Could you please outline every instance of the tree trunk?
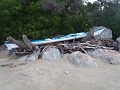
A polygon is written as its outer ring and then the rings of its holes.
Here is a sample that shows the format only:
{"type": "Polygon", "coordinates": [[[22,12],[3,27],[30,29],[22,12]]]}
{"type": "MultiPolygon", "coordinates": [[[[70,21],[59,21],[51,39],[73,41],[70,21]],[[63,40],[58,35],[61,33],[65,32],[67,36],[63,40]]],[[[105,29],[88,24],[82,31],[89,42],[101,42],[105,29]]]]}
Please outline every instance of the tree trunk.
{"type": "Polygon", "coordinates": [[[23,35],[22,39],[23,37],[23,41],[16,40],[12,37],[11,36],[7,37],[7,40],[11,42],[12,43],[16,44],[18,46],[23,49],[25,49],[29,51],[33,51],[35,48],[35,46],[31,43],[30,42],[27,37],[26,35],[23,35]]]}
{"type": "Polygon", "coordinates": [[[10,42],[15,44],[21,48],[25,49],[29,49],[28,48],[23,41],[16,40],[12,37],[10,36],[6,38],[8,39],[6,40],[10,41],[10,42]]]}
{"type": "Polygon", "coordinates": [[[88,32],[88,34],[83,38],[82,38],[81,42],[84,43],[87,41],[93,40],[94,39],[93,34],[94,36],[94,30],[90,29],[88,32]]]}
{"type": "Polygon", "coordinates": [[[28,46],[29,49],[33,51],[35,49],[35,45],[32,44],[28,39],[26,35],[22,35],[23,40],[26,46],[28,46]]]}

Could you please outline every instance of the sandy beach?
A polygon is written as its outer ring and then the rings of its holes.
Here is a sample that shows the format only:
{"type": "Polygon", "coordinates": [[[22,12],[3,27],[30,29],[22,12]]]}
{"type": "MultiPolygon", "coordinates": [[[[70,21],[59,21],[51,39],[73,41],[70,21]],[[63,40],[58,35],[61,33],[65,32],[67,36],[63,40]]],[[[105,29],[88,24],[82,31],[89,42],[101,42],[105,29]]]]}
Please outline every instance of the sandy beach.
{"type": "MultiPolygon", "coordinates": [[[[68,59],[69,54],[65,54],[62,58],[57,60],[53,60],[49,61],[50,60],[44,60],[40,59],[34,62],[26,62],[26,64],[10,68],[9,66],[4,67],[0,67],[0,90],[120,90],[120,65],[114,65],[104,62],[97,58],[94,58],[97,63],[98,61],[99,66],[96,68],[85,68],[79,67],[71,63],[68,59]],[[68,71],[69,73],[67,74],[64,72],[68,71]]],[[[0,61],[0,65],[12,63],[15,65],[19,65],[17,64],[22,63],[24,62],[18,62],[17,59],[10,59],[12,60],[4,61],[0,61]]]]}

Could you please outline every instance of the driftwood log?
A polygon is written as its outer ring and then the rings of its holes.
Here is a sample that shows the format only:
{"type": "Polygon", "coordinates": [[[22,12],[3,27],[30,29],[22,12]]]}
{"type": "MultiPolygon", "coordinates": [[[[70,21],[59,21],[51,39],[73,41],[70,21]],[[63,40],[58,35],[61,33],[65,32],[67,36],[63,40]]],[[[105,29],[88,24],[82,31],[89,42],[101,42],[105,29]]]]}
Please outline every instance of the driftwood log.
{"type": "Polygon", "coordinates": [[[17,49],[18,50],[14,52],[14,54],[18,54],[22,55],[27,54],[35,54],[36,59],[38,59],[38,58],[40,54],[40,48],[39,48],[30,42],[30,41],[27,37],[26,35],[22,35],[22,37],[23,41],[17,40],[16,40],[12,37],[11,36],[7,37],[7,40],[11,42],[12,43],[16,44],[16,45],[20,47],[17,49]],[[22,50],[21,51],[21,49],[22,49],[22,50]]]}
{"type": "Polygon", "coordinates": [[[26,35],[22,35],[23,40],[25,44],[31,51],[35,50],[35,45],[30,42],[30,39],[29,41],[26,35]]]}
{"type": "Polygon", "coordinates": [[[13,37],[9,36],[5,39],[9,41],[10,41],[10,42],[15,44],[21,48],[25,49],[29,49],[28,48],[23,41],[15,40],[13,37]]]}
{"type": "Polygon", "coordinates": [[[90,41],[94,39],[93,34],[94,36],[94,30],[90,29],[88,32],[88,34],[84,37],[82,38],[81,42],[84,43],[87,41],[90,41]]]}
{"type": "Polygon", "coordinates": [[[16,44],[18,46],[20,46],[18,47],[26,50],[29,51],[34,51],[35,49],[35,45],[32,44],[28,39],[26,35],[24,35],[22,36],[23,40],[24,41],[16,40],[12,37],[11,36],[7,37],[7,40],[11,42],[12,43],[16,44]]]}

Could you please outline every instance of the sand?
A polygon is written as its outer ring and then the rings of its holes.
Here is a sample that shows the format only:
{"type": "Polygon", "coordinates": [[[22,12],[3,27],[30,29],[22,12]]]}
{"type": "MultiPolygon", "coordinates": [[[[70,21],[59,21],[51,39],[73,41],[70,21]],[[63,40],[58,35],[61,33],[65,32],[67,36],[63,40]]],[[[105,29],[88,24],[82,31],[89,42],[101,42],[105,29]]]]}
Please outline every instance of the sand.
{"type": "MultiPolygon", "coordinates": [[[[40,59],[34,62],[25,62],[28,64],[17,66],[18,67],[9,68],[9,66],[5,67],[0,67],[0,90],[120,90],[120,65],[112,65],[104,62],[97,58],[94,58],[97,63],[98,61],[99,67],[95,68],[86,68],[78,67],[71,63],[68,59],[69,54],[65,54],[62,59],[49,61],[47,60],[42,60],[40,59]],[[67,74],[64,72],[68,71],[69,73],[67,74]]],[[[0,65],[5,64],[13,63],[16,65],[23,62],[18,62],[17,59],[12,59],[8,61],[0,61],[0,65]]]]}

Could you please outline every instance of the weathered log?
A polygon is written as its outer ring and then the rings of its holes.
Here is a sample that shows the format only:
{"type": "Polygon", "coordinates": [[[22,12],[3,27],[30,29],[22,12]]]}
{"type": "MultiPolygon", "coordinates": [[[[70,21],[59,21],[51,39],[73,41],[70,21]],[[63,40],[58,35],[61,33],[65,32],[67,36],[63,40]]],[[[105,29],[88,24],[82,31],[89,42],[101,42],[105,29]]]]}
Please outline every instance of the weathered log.
{"type": "Polygon", "coordinates": [[[87,41],[93,40],[94,39],[93,34],[94,36],[94,30],[90,29],[88,32],[88,33],[85,37],[81,39],[81,42],[84,43],[87,41]]]}
{"type": "Polygon", "coordinates": [[[18,50],[17,48],[16,51],[13,53],[17,55],[21,54],[19,55],[30,54],[34,54],[35,55],[35,59],[39,59],[38,58],[40,54],[40,48],[36,46],[30,42],[26,35],[22,35],[22,37],[23,41],[16,40],[12,37],[11,36],[7,37],[7,40],[11,42],[12,43],[17,44],[15,45],[19,46],[18,50]]]}
{"type": "Polygon", "coordinates": [[[12,37],[10,36],[9,35],[6,39],[12,43],[13,43],[20,47],[20,48],[27,49],[30,47],[26,46],[26,44],[22,41],[16,40],[12,37]]]}
{"type": "Polygon", "coordinates": [[[18,47],[27,51],[32,51],[36,50],[36,46],[31,43],[28,39],[26,35],[24,35],[22,36],[23,40],[24,41],[16,40],[12,37],[11,36],[7,37],[7,40],[11,42],[12,43],[16,44],[18,46],[20,46],[18,47]]]}
{"type": "Polygon", "coordinates": [[[35,48],[35,45],[31,43],[28,39],[26,35],[22,35],[23,40],[26,46],[28,46],[28,49],[29,47],[32,52],[35,48]]]}

